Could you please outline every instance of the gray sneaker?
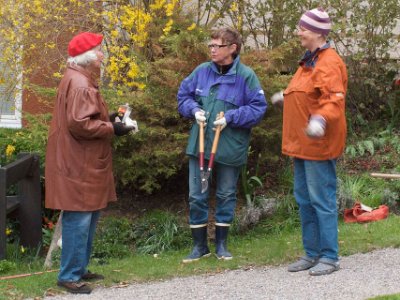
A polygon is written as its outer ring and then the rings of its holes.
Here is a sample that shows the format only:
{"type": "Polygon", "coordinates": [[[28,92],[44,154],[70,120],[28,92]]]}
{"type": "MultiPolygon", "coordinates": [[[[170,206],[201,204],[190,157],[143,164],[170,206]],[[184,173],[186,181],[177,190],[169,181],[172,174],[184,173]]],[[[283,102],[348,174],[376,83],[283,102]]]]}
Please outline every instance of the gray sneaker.
{"type": "Polygon", "coordinates": [[[327,275],[332,273],[335,271],[339,270],[340,266],[339,262],[338,261],[334,261],[326,258],[323,258],[319,259],[318,264],[313,267],[309,270],[309,274],[313,276],[327,275]]]}
{"type": "Polygon", "coordinates": [[[318,263],[318,259],[316,258],[312,258],[305,256],[303,256],[297,261],[289,265],[287,269],[290,272],[296,272],[300,271],[307,270],[313,267],[318,263]]]}

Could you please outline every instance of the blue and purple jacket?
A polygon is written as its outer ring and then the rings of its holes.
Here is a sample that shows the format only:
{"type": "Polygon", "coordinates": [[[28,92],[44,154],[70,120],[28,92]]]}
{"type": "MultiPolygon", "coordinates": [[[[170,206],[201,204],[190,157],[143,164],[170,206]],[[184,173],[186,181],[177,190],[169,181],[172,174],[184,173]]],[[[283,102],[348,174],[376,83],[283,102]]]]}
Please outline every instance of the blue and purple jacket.
{"type": "MultiPolygon", "coordinates": [[[[253,70],[240,62],[239,55],[234,61],[233,65],[226,74],[221,74],[213,62],[207,62],[200,65],[186,78],[182,81],[178,93],[178,111],[184,117],[193,119],[195,112],[201,109],[206,112],[205,145],[205,158],[209,159],[212,143],[214,137],[213,124],[218,114],[223,111],[228,125],[221,133],[217,152],[215,158],[217,163],[233,166],[240,166],[246,163],[250,138],[251,128],[261,121],[267,108],[267,103],[258,79],[253,70]]],[[[198,156],[198,139],[199,127],[195,121],[192,127],[189,138],[186,154],[192,156],[198,156]]]]}

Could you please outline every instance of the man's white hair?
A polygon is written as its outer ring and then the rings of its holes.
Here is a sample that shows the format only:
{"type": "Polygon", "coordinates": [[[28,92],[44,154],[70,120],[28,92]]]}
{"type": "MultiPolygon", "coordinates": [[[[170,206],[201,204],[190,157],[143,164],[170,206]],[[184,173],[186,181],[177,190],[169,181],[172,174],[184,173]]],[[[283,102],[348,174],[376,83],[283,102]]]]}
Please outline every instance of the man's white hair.
{"type": "Polygon", "coordinates": [[[85,67],[89,65],[98,58],[95,50],[93,49],[91,49],[79,55],[73,57],[69,57],[67,61],[69,63],[75,64],[80,66],[85,67]]]}

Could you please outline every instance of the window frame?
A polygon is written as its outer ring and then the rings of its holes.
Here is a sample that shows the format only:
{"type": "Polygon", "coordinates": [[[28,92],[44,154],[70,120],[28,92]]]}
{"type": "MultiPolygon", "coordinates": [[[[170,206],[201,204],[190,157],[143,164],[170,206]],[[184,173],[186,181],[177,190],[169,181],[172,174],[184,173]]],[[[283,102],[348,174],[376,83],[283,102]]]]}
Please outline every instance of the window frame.
{"type": "Polygon", "coordinates": [[[22,72],[21,70],[17,73],[19,73],[16,77],[16,82],[15,90],[16,90],[14,98],[14,114],[2,114],[0,111],[0,128],[22,128],[22,105],[23,101],[22,92],[22,72]]]}

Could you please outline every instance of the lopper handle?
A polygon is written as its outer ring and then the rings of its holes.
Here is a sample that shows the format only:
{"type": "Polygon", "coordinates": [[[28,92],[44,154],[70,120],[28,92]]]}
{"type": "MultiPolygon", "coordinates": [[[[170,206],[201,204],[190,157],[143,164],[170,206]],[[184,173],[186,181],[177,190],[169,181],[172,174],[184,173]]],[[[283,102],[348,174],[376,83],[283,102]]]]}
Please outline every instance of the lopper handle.
{"type": "MultiPolygon", "coordinates": [[[[212,169],[214,159],[217,149],[221,131],[221,125],[216,126],[216,130],[212,146],[210,158],[208,166],[208,169],[212,169]]],[[[217,119],[224,117],[224,112],[220,112],[219,115],[219,117],[217,119]]]]}
{"type": "Polygon", "coordinates": [[[204,167],[204,122],[201,122],[199,125],[199,164],[201,171],[204,167]]]}
{"type": "MultiPolygon", "coordinates": [[[[215,154],[217,150],[219,140],[221,129],[221,125],[218,125],[216,128],[215,136],[213,142],[211,153],[215,154]]],[[[219,117],[217,119],[224,117],[224,112],[220,112],[219,117]]]]}

